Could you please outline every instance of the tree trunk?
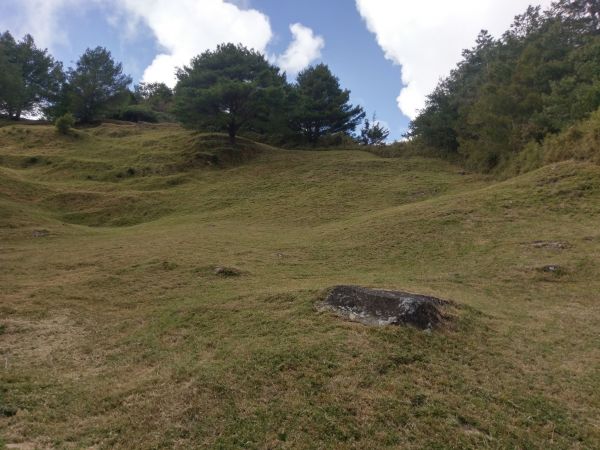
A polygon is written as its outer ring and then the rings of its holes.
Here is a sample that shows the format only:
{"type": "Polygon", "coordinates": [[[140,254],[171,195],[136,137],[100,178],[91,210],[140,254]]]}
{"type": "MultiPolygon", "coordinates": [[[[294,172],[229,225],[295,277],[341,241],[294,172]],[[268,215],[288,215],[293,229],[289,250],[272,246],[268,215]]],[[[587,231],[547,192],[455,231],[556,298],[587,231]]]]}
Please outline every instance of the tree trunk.
{"type": "Polygon", "coordinates": [[[318,142],[320,137],[320,132],[316,125],[312,130],[311,133],[310,137],[310,141],[312,145],[312,147],[317,147],[318,142]]]}
{"type": "Polygon", "coordinates": [[[237,128],[235,122],[231,122],[228,127],[228,129],[229,141],[232,146],[235,146],[236,142],[236,134],[237,128]]]}

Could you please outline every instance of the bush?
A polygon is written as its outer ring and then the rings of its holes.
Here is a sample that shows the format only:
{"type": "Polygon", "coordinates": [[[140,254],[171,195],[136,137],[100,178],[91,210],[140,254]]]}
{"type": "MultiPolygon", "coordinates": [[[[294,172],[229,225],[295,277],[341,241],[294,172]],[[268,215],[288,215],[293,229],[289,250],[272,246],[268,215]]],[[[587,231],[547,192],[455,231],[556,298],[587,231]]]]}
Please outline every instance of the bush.
{"type": "Polygon", "coordinates": [[[514,175],[529,172],[545,165],[568,160],[585,161],[600,164],[600,109],[587,118],[578,122],[560,133],[547,136],[541,143],[531,142],[518,154],[513,158],[507,166],[503,174],[514,175]]]}
{"type": "Polygon", "coordinates": [[[72,128],[75,124],[75,118],[71,113],[67,113],[57,119],[55,123],[56,130],[61,134],[65,135],[69,134],[72,128]]]}
{"type": "Polygon", "coordinates": [[[542,145],[544,154],[544,163],[548,164],[571,159],[578,161],[586,161],[600,164],[600,108],[595,113],[591,114],[588,118],[577,123],[559,134],[550,136],[545,139],[542,145]]]}
{"type": "Polygon", "coordinates": [[[319,140],[316,146],[319,148],[339,147],[348,148],[354,148],[358,146],[358,142],[351,136],[343,132],[339,132],[322,136],[319,140]]]}
{"type": "Polygon", "coordinates": [[[130,105],[123,109],[119,114],[118,119],[126,121],[135,122],[144,122],[157,123],[159,120],[158,115],[153,111],[147,107],[142,105],[130,105]]]}

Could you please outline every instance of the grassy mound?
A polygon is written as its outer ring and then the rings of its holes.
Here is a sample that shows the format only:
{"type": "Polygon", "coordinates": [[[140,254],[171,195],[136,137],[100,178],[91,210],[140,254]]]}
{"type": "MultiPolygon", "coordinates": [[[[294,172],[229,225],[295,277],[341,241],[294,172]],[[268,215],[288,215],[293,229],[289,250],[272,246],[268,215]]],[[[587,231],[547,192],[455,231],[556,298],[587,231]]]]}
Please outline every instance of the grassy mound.
{"type": "MultiPolygon", "coordinates": [[[[72,136],[60,136],[49,126],[38,127],[15,125],[0,130],[0,143],[4,146],[0,157],[0,193],[7,202],[24,200],[61,222],[99,227],[132,225],[154,220],[170,211],[168,189],[186,182],[192,171],[203,168],[226,168],[250,161],[261,152],[262,146],[243,139],[233,148],[224,135],[191,133],[171,124],[154,125],[121,123],[117,122],[80,130],[72,136]]],[[[10,226],[7,212],[5,226],[10,226]]]]}
{"type": "Polygon", "coordinates": [[[173,126],[105,124],[68,138],[57,137],[48,126],[0,128],[0,346],[5,367],[0,373],[0,431],[5,443],[44,448],[92,447],[99,448],[312,448],[595,448],[600,446],[598,318],[600,313],[600,166],[568,160],[501,182],[468,173],[444,161],[419,157],[385,159],[359,151],[285,151],[241,141],[239,154],[217,135],[196,135],[173,126]],[[340,283],[401,290],[452,300],[459,306],[450,327],[430,333],[411,328],[369,328],[314,309],[327,289],[340,283]],[[220,276],[215,267],[235,267],[243,276],[220,276]],[[220,163],[205,163],[216,154],[220,163]]]}

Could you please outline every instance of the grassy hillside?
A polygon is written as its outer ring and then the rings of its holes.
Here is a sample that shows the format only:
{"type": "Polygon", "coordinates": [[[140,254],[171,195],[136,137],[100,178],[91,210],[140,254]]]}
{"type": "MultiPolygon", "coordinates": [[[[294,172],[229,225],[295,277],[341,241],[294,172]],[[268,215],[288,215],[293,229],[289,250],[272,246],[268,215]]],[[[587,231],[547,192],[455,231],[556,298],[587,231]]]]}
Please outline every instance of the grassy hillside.
{"type": "Polygon", "coordinates": [[[468,174],[441,160],[418,158],[385,159],[359,151],[284,151],[243,141],[241,153],[232,152],[218,135],[193,135],[172,125],[140,126],[110,124],[58,138],[51,126],[9,126],[0,128],[0,384],[0,431],[4,444],[24,448],[526,448],[596,448],[600,446],[600,264],[600,167],[582,162],[561,162],[503,182],[468,174]],[[452,325],[430,334],[410,328],[371,328],[316,311],[313,305],[327,287],[343,283],[407,290],[454,300],[458,305],[452,325]],[[240,277],[215,276],[214,267],[224,265],[241,269],[240,277]]]}

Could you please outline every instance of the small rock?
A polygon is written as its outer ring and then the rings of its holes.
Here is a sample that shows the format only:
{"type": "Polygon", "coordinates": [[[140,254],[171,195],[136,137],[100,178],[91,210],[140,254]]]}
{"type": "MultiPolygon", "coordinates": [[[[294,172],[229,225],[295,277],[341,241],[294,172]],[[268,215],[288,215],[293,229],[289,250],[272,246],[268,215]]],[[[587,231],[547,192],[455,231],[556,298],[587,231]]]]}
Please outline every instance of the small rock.
{"type": "Polygon", "coordinates": [[[444,321],[443,308],[450,305],[450,302],[432,297],[396,291],[373,289],[356,286],[337,286],[332,289],[324,301],[317,305],[318,309],[332,311],[345,318],[368,325],[382,326],[387,325],[400,325],[407,324],[422,329],[431,329],[440,325],[444,321]]]}
{"type": "Polygon", "coordinates": [[[547,265],[540,268],[539,270],[545,273],[560,274],[564,273],[564,269],[561,266],[552,264],[551,265],[547,265]]]}
{"type": "Polygon", "coordinates": [[[536,241],[532,242],[533,247],[536,248],[545,248],[549,249],[562,250],[567,249],[571,247],[571,244],[567,242],[561,241],[543,241],[539,240],[541,241],[536,241]]]}
{"type": "Polygon", "coordinates": [[[12,417],[16,415],[17,414],[17,410],[14,408],[6,406],[0,406],[0,417],[12,417]]]}
{"type": "Polygon", "coordinates": [[[226,277],[234,277],[242,275],[242,271],[238,269],[230,267],[219,266],[214,269],[214,274],[219,276],[226,277]]]}
{"type": "Polygon", "coordinates": [[[48,230],[42,229],[44,230],[33,230],[32,235],[32,237],[36,238],[45,237],[49,235],[50,234],[48,230]]]}

